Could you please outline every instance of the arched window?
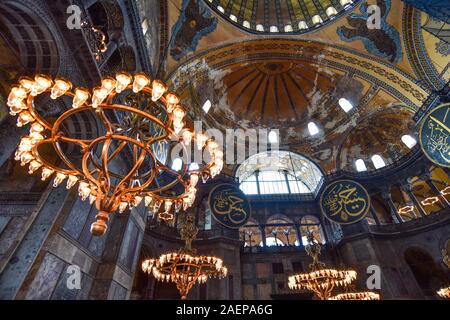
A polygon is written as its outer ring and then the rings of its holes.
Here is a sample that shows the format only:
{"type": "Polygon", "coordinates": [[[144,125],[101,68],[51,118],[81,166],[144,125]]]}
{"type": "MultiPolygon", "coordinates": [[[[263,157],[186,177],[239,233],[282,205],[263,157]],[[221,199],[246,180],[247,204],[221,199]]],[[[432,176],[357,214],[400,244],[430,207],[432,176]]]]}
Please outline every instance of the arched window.
{"type": "Polygon", "coordinates": [[[307,237],[308,233],[312,233],[314,237],[319,243],[323,244],[325,243],[325,239],[322,228],[320,222],[318,218],[314,216],[305,216],[301,218],[300,223],[300,231],[302,239],[302,244],[307,246],[308,242],[307,237]]]}
{"type": "Polygon", "coordinates": [[[309,122],[308,125],[308,130],[311,136],[313,136],[319,133],[319,130],[317,126],[314,122],[309,122]]]}
{"type": "Polygon", "coordinates": [[[356,169],[358,172],[362,172],[367,171],[367,168],[363,159],[357,159],[355,162],[356,169]]]}
{"type": "Polygon", "coordinates": [[[401,138],[402,142],[410,149],[412,149],[417,143],[416,139],[410,135],[403,135],[401,138]]]}
{"type": "Polygon", "coordinates": [[[261,231],[259,225],[257,221],[253,219],[250,219],[246,224],[239,229],[240,236],[240,240],[244,242],[244,247],[252,247],[259,246],[261,242],[262,237],[261,236],[261,231]]]}
{"type": "Polygon", "coordinates": [[[320,186],[323,180],[323,176],[319,168],[310,160],[300,155],[284,151],[275,151],[262,153],[250,157],[237,169],[236,176],[240,183],[241,190],[246,194],[253,195],[259,194],[263,195],[272,194],[303,194],[316,193],[320,186]]]}
{"type": "Polygon", "coordinates": [[[353,108],[353,106],[347,99],[343,98],[342,98],[340,99],[339,100],[339,104],[342,109],[347,113],[353,108]]]}
{"type": "Polygon", "coordinates": [[[276,131],[273,130],[269,132],[268,137],[269,143],[273,144],[278,143],[278,136],[276,131]]]}
{"type": "Polygon", "coordinates": [[[386,166],[386,165],[383,159],[380,155],[376,154],[371,157],[371,159],[375,168],[378,169],[379,169],[386,166]]]}
{"type": "MultiPolygon", "coordinates": [[[[265,228],[266,246],[292,246],[296,245],[297,241],[297,237],[293,222],[286,217],[279,215],[275,215],[270,218],[266,223],[265,228]]],[[[260,245],[263,245],[262,240],[260,245]]]]}

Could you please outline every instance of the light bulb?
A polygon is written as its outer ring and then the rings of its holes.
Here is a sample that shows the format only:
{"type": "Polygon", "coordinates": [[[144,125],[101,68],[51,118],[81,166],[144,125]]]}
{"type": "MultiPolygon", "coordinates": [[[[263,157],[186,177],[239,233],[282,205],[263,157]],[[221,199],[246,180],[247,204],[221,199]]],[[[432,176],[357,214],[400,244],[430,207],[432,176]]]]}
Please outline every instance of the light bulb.
{"type": "Polygon", "coordinates": [[[63,95],[69,90],[70,90],[72,86],[70,82],[66,80],[60,78],[56,78],[55,81],[53,88],[52,88],[50,97],[53,99],[57,99],[59,97],[63,95]]]}
{"type": "Polygon", "coordinates": [[[30,132],[30,135],[29,135],[31,139],[32,144],[34,145],[38,143],[38,142],[43,140],[44,138],[44,137],[41,133],[37,132],[30,132]]]}
{"type": "Polygon", "coordinates": [[[148,195],[144,197],[145,205],[146,207],[150,206],[151,203],[153,199],[153,197],[149,195],[148,195]]]}
{"type": "Polygon", "coordinates": [[[105,100],[108,95],[108,93],[106,89],[102,87],[97,87],[93,89],[92,103],[92,107],[95,108],[96,108],[105,100]]]}
{"type": "Polygon", "coordinates": [[[34,83],[33,79],[32,79],[28,77],[22,77],[19,79],[19,83],[22,88],[26,90],[26,92],[30,92],[34,83]]]}
{"type": "Polygon", "coordinates": [[[189,146],[192,140],[193,134],[192,132],[188,130],[184,130],[182,134],[183,142],[186,146],[189,146]]]}
{"type": "Polygon", "coordinates": [[[135,196],[134,200],[133,201],[133,206],[136,207],[142,202],[143,198],[142,196],[135,196]]]}
{"type": "Polygon", "coordinates": [[[184,127],[185,124],[184,123],[181,119],[175,119],[173,122],[173,126],[175,134],[177,134],[178,135],[184,127]]]}
{"type": "Polygon", "coordinates": [[[51,78],[45,75],[36,75],[35,77],[35,81],[32,86],[31,90],[31,94],[32,96],[36,96],[42,93],[48,89],[52,84],[52,82],[51,78]]]}
{"type": "Polygon", "coordinates": [[[53,187],[58,187],[67,176],[65,174],[58,172],[55,177],[53,183],[53,187]]]}
{"type": "Polygon", "coordinates": [[[96,200],[96,196],[95,196],[91,194],[89,196],[89,203],[92,205],[96,200]]]}
{"type": "Polygon", "coordinates": [[[10,114],[14,116],[21,112],[22,111],[28,109],[28,108],[26,104],[23,100],[18,99],[14,101],[12,106],[10,106],[10,114]]]}
{"type": "Polygon", "coordinates": [[[39,123],[38,122],[34,122],[31,126],[30,131],[30,133],[39,133],[44,131],[44,127],[39,123]]]}
{"type": "Polygon", "coordinates": [[[23,88],[18,86],[16,86],[12,88],[8,96],[7,105],[10,106],[10,107],[15,105],[17,101],[20,101],[26,98],[27,97],[27,93],[26,89],[23,88]]]}
{"type": "Polygon", "coordinates": [[[77,88],[75,91],[75,95],[73,99],[73,102],[72,107],[74,108],[78,108],[80,107],[86,102],[90,95],[88,90],[84,88],[77,88]]]}
{"type": "Polygon", "coordinates": [[[120,202],[119,207],[119,213],[121,213],[125,212],[126,208],[127,210],[128,203],[126,202],[120,202]]]}
{"type": "Polygon", "coordinates": [[[19,150],[22,152],[31,151],[33,145],[32,140],[30,137],[26,136],[22,138],[20,143],[19,146],[19,150]]]}
{"type": "Polygon", "coordinates": [[[182,120],[184,117],[186,113],[184,110],[184,108],[178,105],[173,111],[174,121],[178,119],[178,120],[182,120]]]}
{"type": "Polygon", "coordinates": [[[168,93],[165,98],[166,98],[167,105],[166,108],[168,113],[171,113],[179,102],[180,100],[178,96],[173,93],[168,93]]]}
{"type": "Polygon", "coordinates": [[[101,83],[103,88],[108,92],[108,96],[116,86],[117,82],[114,78],[110,77],[107,77],[103,79],[101,83]]]}
{"type": "Polygon", "coordinates": [[[66,188],[69,189],[73,187],[78,181],[78,177],[77,177],[73,175],[69,175],[68,178],[66,188]]]}
{"type": "Polygon", "coordinates": [[[197,144],[198,150],[202,150],[205,145],[205,144],[208,139],[208,137],[202,133],[198,133],[196,137],[197,144]]]}
{"type": "Polygon", "coordinates": [[[142,90],[145,86],[149,84],[150,80],[150,79],[146,74],[142,73],[137,73],[134,78],[133,87],[133,92],[137,93],[142,90]]]}
{"type": "Polygon", "coordinates": [[[22,153],[20,157],[21,165],[21,166],[25,166],[25,164],[26,164],[33,160],[34,158],[34,157],[31,153],[27,152],[23,152],[25,153],[22,153]]]}
{"type": "Polygon", "coordinates": [[[190,175],[190,185],[191,187],[195,187],[197,185],[199,178],[198,174],[193,173],[193,174],[190,175]]]}
{"type": "Polygon", "coordinates": [[[30,112],[26,111],[22,111],[19,115],[18,119],[17,120],[17,127],[21,127],[29,123],[34,121],[34,117],[32,116],[30,112]]]}
{"type": "Polygon", "coordinates": [[[153,210],[156,214],[159,210],[161,206],[162,202],[161,200],[158,200],[154,203],[153,210]]]}
{"type": "Polygon", "coordinates": [[[173,202],[170,200],[166,200],[165,203],[165,211],[167,214],[170,210],[172,206],[173,202]]]}
{"type": "Polygon", "coordinates": [[[129,74],[125,72],[120,72],[116,74],[116,81],[117,79],[116,88],[116,92],[119,93],[126,89],[129,84],[130,84],[132,80],[132,76],[129,74]]]}
{"type": "Polygon", "coordinates": [[[89,195],[90,195],[91,191],[89,184],[85,182],[80,182],[79,185],[78,191],[82,201],[85,201],[89,195]]]}
{"type": "Polygon", "coordinates": [[[32,160],[29,165],[29,169],[28,173],[31,174],[33,173],[43,165],[38,161],[36,160],[32,160]]]}
{"type": "Polygon", "coordinates": [[[54,170],[44,167],[42,170],[41,176],[41,180],[44,181],[48,179],[54,172],[54,170]]]}
{"type": "Polygon", "coordinates": [[[212,140],[209,140],[207,143],[207,147],[208,151],[212,154],[218,147],[219,146],[218,143],[212,140]]]}
{"type": "Polygon", "coordinates": [[[162,81],[158,80],[154,80],[152,86],[152,101],[156,102],[156,101],[160,99],[165,92],[166,92],[168,88],[167,87],[162,81]]]}

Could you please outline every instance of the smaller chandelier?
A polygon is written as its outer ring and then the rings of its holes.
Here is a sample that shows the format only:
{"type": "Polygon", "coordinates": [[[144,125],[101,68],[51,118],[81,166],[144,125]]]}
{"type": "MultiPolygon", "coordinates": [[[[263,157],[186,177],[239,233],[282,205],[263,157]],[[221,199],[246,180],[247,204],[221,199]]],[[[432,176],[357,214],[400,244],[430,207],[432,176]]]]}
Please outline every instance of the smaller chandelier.
{"type": "Polygon", "coordinates": [[[180,293],[182,299],[186,299],[187,295],[190,290],[196,283],[203,284],[210,278],[223,278],[227,276],[228,269],[223,264],[222,259],[212,256],[200,256],[195,254],[195,250],[191,248],[191,243],[196,236],[198,229],[194,226],[192,216],[188,215],[184,224],[180,231],[181,237],[186,243],[185,247],[176,252],[163,254],[157,259],[148,259],[142,262],[142,268],[143,271],[153,275],[157,281],[164,282],[171,282],[175,283],[180,293]]]}
{"type": "Polygon", "coordinates": [[[310,272],[291,276],[287,279],[289,280],[288,285],[290,289],[297,290],[305,289],[314,292],[319,299],[326,300],[330,298],[332,292],[335,287],[343,287],[347,286],[355,279],[357,275],[356,271],[350,270],[338,270],[325,268],[325,264],[319,261],[319,257],[321,250],[321,246],[314,237],[312,233],[308,233],[308,239],[309,243],[306,247],[307,254],[314,260],[309,266],[310,272]]]}
{"type": "Polygon", "coordinates": [[[380,295],[376,293],[368,291],[369,292],[351,292],[339,294],[329,298],[328,300],[380,300],[380,295]]]}
{"type": "Polygon", "coordinates": [[[445,299],[450,299],[450,287],[445,287],[447,288],[443,288],[438,291],[437,290],[437,294],[441,297],[445,299]]]}

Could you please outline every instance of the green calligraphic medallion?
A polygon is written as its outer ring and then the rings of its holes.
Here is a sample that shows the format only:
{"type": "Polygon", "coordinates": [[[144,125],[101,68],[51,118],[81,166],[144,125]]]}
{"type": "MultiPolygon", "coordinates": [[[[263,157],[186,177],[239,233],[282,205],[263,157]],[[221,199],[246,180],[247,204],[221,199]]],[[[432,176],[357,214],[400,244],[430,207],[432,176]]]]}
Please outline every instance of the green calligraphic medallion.
{"type": "Polygon", "coordinates": [[[250,205],[244,193],[237,187],[231,184],[220,184],[213,189],[209,195],[208,202],[213,218],[223,225],[229,228],[235,229],[244,225],[250,217],[250,205]]]}
{"type": "Polygon", "coordinates": [[[428,159],[437,165],[443,167],[450,167],[450,112],[449,114],[450,104],[444,104],[437,107],[425,116],[421,125],[419,135],[420,145],[424,153],[428,159]]]}
{"type": "Polygon", "coordinates": [[[329,184],[322,193],[320,200],[321,211],[326,218],[338,224],[353,224],[363,219],[369,211],[370,207],[370,197],[367,191],[363,186],[356,182],[351,180],[337,180],[329,184]]]}

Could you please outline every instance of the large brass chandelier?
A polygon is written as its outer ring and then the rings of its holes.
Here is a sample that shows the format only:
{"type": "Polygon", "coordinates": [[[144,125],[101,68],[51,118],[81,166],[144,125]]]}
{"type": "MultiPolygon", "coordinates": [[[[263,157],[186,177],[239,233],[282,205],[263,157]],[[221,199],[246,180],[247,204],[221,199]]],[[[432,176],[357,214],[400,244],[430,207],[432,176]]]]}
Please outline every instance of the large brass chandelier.
{"type": "Polygon", "coordinates": [[[138,73],[133,76],[125,72],[118,72],[115,77],[106,77],[101,82],[101,86],[95,87],[92,91],[79,87],[72,91],[72,84],[67,80],[60,78],[53,79],[46,75],[36,75],[34,79],[26,77],[21,78],[18,85],[12,87],[7,103],[10,108],[10,115],[17,115],[17,126],[30,125],[30,133],[22,138],[15,154],[15,158],[23,166],[28,164],[30,175],[40,169],[43,181],[54,175],[53,186],[57,187],[65,180],[69,189],[77,184],[80,197],[95,204],[98,211],[95,222],[91,226],[92,235],[104,235],[110,215],[118,209],[121,213],[144,202],[162,220],[171,220],[181,208],[185,210],[193,204],[199,179],[206,180],[220,173],[223,166],[223,153],[216,142],[210,139],[203,132],[195,132],[185,128],[185,120],[186,108],[180,104],[180,98],[174,93],[168,91],[168,86],[160,80],[152,80],[144,73],[138,73]],[[209,159],[203,163],[192,165],[184,163],[181,170],[175,171],[158,159],[157,150],[164,144],[177,143],[187,150],[195,146],[199,151],[208,150],[209,159]],[[89,112],[95,115],[97,122],[104,125],[104,131],[91,139],[84,139],[71,136],[64,126],[69,120],[84,112],[89,112]],[[72,106],[53,121],[40,115],[37,106],[44,103],[48,95],[53,99],[61,99],[72,106]],[[127,156],[131,161],[131,166],[124,171],[122,166],[112,165],[118,154],[128,150],[127,156]],[[52,148],[60,161],[52,163],[40,152],[46,146],[52,148]],[[69,144],[75,145],[79,151],[77,161],[65,153],[69,144]],[[124,102],[129,98],[138,102],[130,105],[124,102]]]}
{"type": "Polygon", "coordinates": [[[204,284],[209,278],[214,277],[223,278],[227,276],[227,268],[223,265],[223,261],[219,258],[212,256],[202,256],[196,255],[196,251],[192,247],[192,242],[195,238],[198,231],[194,225],[192,216],[188,215],[180,231],[181,237],[185,242],[185,247],[176,252],[163,254],[157,259],[151,259],[145,260],[142,264],[142,270],[154,276],[158,281],[165,282],[171,282],[175,283],[180,293],[182,299],[186,299],[188,293],[193,286],[197,283],[204,284]]]}
{"type": "Polygon", "coordinates": [[[331,297],[333,289],[336,287],[343,287],[347,286],[355,279],[357,274],[356,271],[350,270],[339,270],[326,268],[325,264],[319,261],[319,257],[321,252],[321,245],[314,237],[312,233],[307,235],[309,244],[305,248],[308,254],[313,260],[309,267],[309,273],[304,273],[291,276],[288,279],[288,285],[290,289],[297,290],[305,289],[314,292],[319,299],[323,300],[327,300],[331,297]]]}

